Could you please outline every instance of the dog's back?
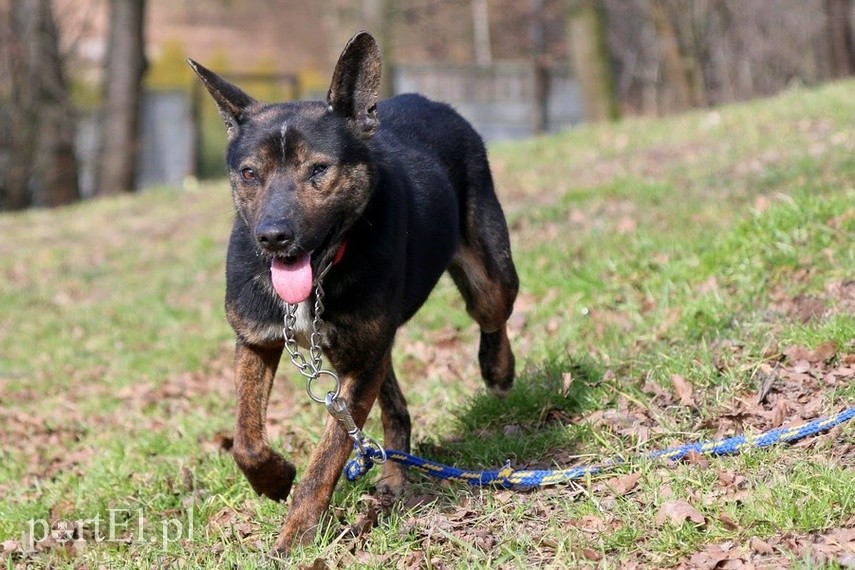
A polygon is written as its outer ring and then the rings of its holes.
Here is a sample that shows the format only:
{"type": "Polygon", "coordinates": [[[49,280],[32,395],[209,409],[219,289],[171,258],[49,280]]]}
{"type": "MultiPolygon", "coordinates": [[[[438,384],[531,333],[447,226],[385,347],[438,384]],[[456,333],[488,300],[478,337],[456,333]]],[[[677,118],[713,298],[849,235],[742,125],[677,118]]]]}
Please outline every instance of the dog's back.
{"type": "MultiPolygon", "coordinates": [[[[371,143],[377,154],[381,176],[378,190],[386,202],[403,198],[407,212],[406,235],[420,237],[409,240],[406,258],[420,261],[407,267],[409,293],[404,296],[409,299],[403,320],[408,319],[422,303],[440,275],[460,250],[461,239],[465,241],[472,233],[471,225],[482,222],[488,226],[495,216],[483,211],[481,204],[489,203],[492,207],[487,209],[501,211],[495,196],[484,142],[472,126],[449,105],[433,101],[417,94],[404,94],[382,101],[378,106],[379,128],[371,143]]],[[[495,222],[505,224],[503,218],[495,222]]]]}
{"type": "Polygon", "coordinates": [[[380,128],[378,134],[381,141],[394,137],[393,143],[396,147],[405,146],[419,146],[435,154],[441,161],[443,166],[453,173],[460,170],[465,160],[486,160],[486,154],[482,140],[473,127],[448,104],[433,101],[419,94],[402,94],[383,101],[377,106],[380,119],[380,128]]]}

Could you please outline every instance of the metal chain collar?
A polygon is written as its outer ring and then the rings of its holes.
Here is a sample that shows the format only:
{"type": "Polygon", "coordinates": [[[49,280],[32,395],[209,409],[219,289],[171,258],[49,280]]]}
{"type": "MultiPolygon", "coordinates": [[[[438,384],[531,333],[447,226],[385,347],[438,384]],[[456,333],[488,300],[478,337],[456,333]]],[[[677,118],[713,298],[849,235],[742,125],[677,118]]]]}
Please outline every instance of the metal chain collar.
{"type": "Polygon", "coordinates": [[[363,455],[369,449],[375,452],[374,463],[385,463],[386,453],[376,440],[365,435],[355,423],[346,401],[341,396],[341,382],[336,372],[322,367],[321,331],[324,292],[320,282],[331,266],[330,263],[319,275],[315,283],[314,315],[312,321],[312,329],[309,340],[309,359],[307,360],[301,351],[296,340],[297,305],[286,302],[283,331],[286,349],[293,364],[306,379],[306,389],[309,396],[315,402],[324,404],[331,416],[340,422],[363,455]],[[315,384],[323,376],[332,383],[332,389],[322,396],[315,384]]]}

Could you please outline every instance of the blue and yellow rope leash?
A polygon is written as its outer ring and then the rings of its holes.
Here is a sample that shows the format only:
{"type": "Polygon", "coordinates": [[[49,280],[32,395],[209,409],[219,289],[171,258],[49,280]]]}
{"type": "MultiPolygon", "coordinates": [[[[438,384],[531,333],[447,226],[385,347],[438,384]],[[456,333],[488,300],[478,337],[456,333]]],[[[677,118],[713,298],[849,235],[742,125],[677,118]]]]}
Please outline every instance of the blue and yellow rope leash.
{"type": "MultiPolygon", "coordinates": [[[[474,486],[494,485],[506,488],[522,489],[560,484],[598,473],[610,467],[624,463],[623,458],[618,457],[599,465],[583,465],[564,469],[544,470],[514,470],[509,462],[500,470],[475,470],[459,469],[396,450],[385,450],[386,459],[420,471],[428,475],[442,479],[465,482],[474,486]]],[[[855,406],[831,416],[815,420],[799,426],[773,429],[756,436],[742,435],[723,439],[692,443],[652,452],[646,456],[650,459],[678,460],[693,452],[715,456],[735,454],[750,448],[763,448],[780,443],[793,442],[822,432],[855,418],[855,406]]],[[[356,481],[374,465],[374,459],[382,457],[379,451],[367,447],[345,466],[345,473],[349,481],[356,481]]]]}

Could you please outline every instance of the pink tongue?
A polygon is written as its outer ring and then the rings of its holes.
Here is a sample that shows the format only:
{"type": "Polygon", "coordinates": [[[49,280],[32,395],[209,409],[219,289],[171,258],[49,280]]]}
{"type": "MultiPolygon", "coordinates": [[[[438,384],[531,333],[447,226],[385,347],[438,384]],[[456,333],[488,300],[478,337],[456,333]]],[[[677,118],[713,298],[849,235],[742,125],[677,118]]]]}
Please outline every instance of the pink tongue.
{"type": "Polygon", "coordinates": [[[292,263],[286,263],[278,258],[274,258],[271,267],[271,274],[273,286],[279,296],[286,302],[292,304],[297,304],[307,299],[311,293],[313,277],[309,254],[305,254],[292,263]]]}

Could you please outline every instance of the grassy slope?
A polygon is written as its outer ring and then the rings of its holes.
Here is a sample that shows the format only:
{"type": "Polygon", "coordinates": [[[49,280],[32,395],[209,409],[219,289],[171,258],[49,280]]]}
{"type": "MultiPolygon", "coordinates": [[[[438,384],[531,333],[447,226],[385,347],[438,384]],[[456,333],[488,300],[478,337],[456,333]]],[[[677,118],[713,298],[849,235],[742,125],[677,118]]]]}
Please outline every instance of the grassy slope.
{"type": "MultiPolygon", "coordinates": [[[[452,286],[444,280],[423,312],[400,334],[396,360],[415,421],[416,450],[458,465],[493,467],[510,458],[518,465],[561,465],[748,429],[766,429],[776,413],[794,421],[855,403],[847,356],[855,353],[855,291],[846,284],[855,270],[855,142],[853,84],[844,83],[769,100],[662,120],[634,120],[493,148],[491,158],[512,229],[514,252],[524,286],[511,325],[521,370],[517,390],[501,403],[478,392],[475,333],[452,286]],[[762,407],[745,405],[777,362],[778,388],[762,407]],[[695,406],[681,405],[671,384],[675,374],[689,381],[695,406]],[[834,349],[826,358],[799,359],[793,347],[813,348],[830,341],[834,349]]],[[[30,559],[7,553],[9,565],[143,567],[187,561],[193,566],[260,565],[286,507],[255,498],[218,442],[232,425],[229,331],[222,314],[222,260],[231,213],[227,188],[212,184],[187,193],[164,191],[52,211],[0,216],[0,426],[0,530],[0,539],[19,541],[30,519],[70,520],[114,517],[129,524],[116,535],[134,538],[137,510],[144,512],[147,543],[97,542],[90,522],[73,547],[45,541],[30,559]],[[192,542],[160,544],[164,520],[188,525],[188,507],[194,516],[192,542]]],[[[318,543],[300,554],[302,564],[321,556],[332,566],[472,567],[675,565],[722,543],[756,562],[811,567],[811,555],[780,538],[855,527],[855,478],[852,428],[845,428],[810,445],[669,467],[643,462],[634,467],[642,479],[625,494],[597,481],[529,494],[464,489],[416,477],[401,505],[363,536],[351,537],[346,527],[370,510],[370,481],[341,485],[318,543]],[[657,521],[662,506],[684,499],[706,517],[702,524],[657,521]],[[766,538],[773,546],[771,555],[750,549],[751,537],[766,538]]],[[[294,376],[283,367],[269,418],[271,439],[302,467],[319,435],[323,412],[307,402],[294,376]]],[[[379,435],[379,421],[371,420],[368,430],[379,435]]]]}

